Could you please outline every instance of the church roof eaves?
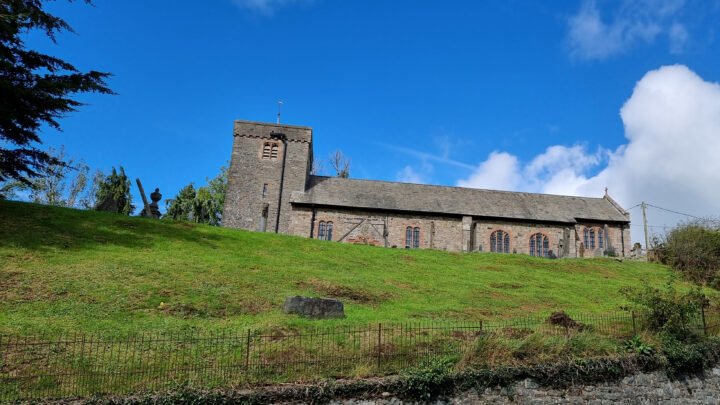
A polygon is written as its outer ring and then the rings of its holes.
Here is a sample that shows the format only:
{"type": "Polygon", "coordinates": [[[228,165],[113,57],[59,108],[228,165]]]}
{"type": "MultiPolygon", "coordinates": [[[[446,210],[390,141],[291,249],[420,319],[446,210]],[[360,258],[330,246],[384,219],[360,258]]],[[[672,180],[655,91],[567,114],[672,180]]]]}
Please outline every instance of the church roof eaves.
{"type": "Polygon", "coordinates": [[[317,176],[310,176],[307,190],[303,193],[293,193],[291,202],[297,204],[308,204],[373,210],[398,211],[455,215],[467,215],[476,217],[501,218],[548,222],[575,223],[581,220],[628,223],[629,219],[619,207],[605,198],[597,198],[479,189],[370,180],[317,176]]]}

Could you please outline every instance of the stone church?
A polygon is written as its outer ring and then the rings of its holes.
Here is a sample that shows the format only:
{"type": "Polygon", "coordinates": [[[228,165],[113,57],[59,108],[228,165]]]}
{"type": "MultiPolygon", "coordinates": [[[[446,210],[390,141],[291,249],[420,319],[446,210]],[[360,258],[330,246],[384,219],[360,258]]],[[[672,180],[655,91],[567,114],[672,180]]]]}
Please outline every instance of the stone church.
{"type": "Polygon", "coordinates": [[[604,255],[628,256],[631,243],[629,214],[606,193],[602,198],[593,198],[513,192],[318,176],[311,174],[313,158],[312,128],[308,127],[241,121],[235,121],[233,134],[234,139],[223,219],[224,226],[255,231],[281,233],[331,241],[410,249],[418,248],[468,252],[478,251],[527,254],[545,257],[590,257],[604,255]]]}

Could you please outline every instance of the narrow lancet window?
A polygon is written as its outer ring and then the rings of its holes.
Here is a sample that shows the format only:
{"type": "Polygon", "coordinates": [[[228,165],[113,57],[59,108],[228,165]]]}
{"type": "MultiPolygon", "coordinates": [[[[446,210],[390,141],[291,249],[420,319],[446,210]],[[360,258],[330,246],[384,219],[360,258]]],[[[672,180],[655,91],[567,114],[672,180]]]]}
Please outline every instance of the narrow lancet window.
{"type": "Polygon", "coordinates": [[[530,237],[530,241],[529,245],[530,249],[530,255],[534,256],[543,257],[547,257],[549,250],[549,241],[547,236],[541,233],[536,233],[530,237]]]}

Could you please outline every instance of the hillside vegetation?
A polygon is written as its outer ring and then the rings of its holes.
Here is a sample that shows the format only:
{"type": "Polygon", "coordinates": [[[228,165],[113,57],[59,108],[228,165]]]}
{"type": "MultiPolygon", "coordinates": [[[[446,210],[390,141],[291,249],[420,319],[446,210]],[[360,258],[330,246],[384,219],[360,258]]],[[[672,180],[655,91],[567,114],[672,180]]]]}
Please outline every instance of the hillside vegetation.
{"type": "Polygon", "coordinates": [[[249,232],[180,222],[163,221],[5,201],[0,201],[0,333],[22,334],[91,332],[106,335],[121,335],[141,331],[236,328],[242,327],[281,328],[395,322],[492,319],[545,315],[557,309],[572,313],[599,313],[618,310],[625,302],[618,290],[624,286],[638,285],[644,279],[657,286],[667,281],[671,271],[662,265],[606,259],[577,259],[549,260],[520,255],[505,255],[484,253],[464,254],[437,251],[390,249],[334,243],[287,236],[249,232]],[[293,295],[336,297],[346,302],[346,320],[309,321],[281,313],[284,298],[293,295]]]}

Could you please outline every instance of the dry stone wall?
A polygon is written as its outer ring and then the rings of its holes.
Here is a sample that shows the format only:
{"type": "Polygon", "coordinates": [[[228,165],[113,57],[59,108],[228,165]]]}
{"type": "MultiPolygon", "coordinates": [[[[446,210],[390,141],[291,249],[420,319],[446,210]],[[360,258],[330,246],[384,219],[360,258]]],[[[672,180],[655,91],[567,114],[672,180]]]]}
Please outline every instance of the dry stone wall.
{"type": "MultiPolygon", "coordinates": [[[[714,368],[700,375],[674,380],[669,379],[664,372],[641,373],[626,377],[619,381],[599,384],[581,385],[566,389],[553,389],[540,387],[531,380],[525,380],[505,388],[492,388],[479,392],[472,390],[447,399],[435,400],[432,404],[588,404],[592,405],[629,404],[720,404],[720,368],[714,368]]],[[[336,404],[378,404],[401,404],[408,403],[388,395],[387,397],[373,400],[345,400],[332,402],[336,404]]]]}

